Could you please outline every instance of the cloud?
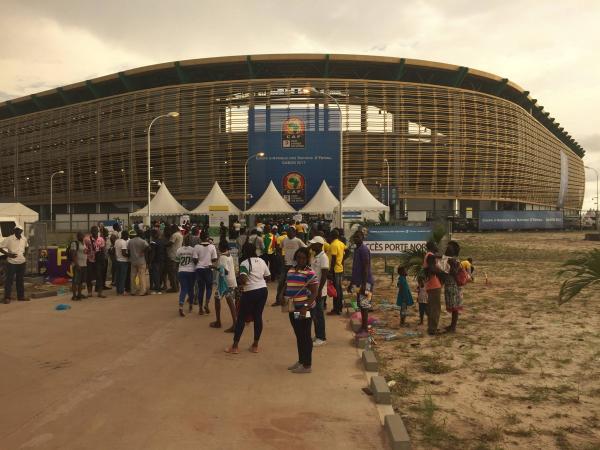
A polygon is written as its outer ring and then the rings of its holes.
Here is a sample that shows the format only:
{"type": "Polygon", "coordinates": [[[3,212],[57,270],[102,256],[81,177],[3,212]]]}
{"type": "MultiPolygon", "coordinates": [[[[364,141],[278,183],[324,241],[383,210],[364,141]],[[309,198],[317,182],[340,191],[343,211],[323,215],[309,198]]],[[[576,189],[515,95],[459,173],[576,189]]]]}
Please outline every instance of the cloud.
{"type": "Polygon", "coordinates": [[[122,70],[160,62],[216,56],[265,53],[340,53],[373,54],[440,61],[487,71],[509,79],[524,87],[586,149],[589,161],[600,159],[600,149],[594,137],[597,129],[596,105],[600,103],[600,59],[596,56],[600,43],[600,2],[580,0],[565,2],[523,2],[519,0],[489,0],[482,2],[467,0],[449,0],[379,1],[366,8],[363,0],[336,2],[308,0],[291,4],[275,0],[250,1],[244,0],[170,0],[102,0],[3,0],[3,14],[0,19],[0,98],[10,98],[122,70]]]}

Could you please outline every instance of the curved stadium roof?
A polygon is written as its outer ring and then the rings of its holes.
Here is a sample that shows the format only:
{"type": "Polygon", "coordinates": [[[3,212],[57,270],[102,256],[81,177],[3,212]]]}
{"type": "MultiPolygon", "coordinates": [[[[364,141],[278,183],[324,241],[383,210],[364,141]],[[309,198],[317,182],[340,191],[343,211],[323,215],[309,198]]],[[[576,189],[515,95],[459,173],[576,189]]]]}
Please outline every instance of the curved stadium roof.
{"type": "Polygon", "coordinates": [[[583,158],[584,150],[556,120],[525,90],[510,80],[489,73],[466,67],[422,60],[389,57],[333,54],[275,54],[219,57],[170,62],[132,69],[18,98],[0,103],[0,120],[41,111],[145,89],[180,84],[249,79],[305,78],[360,79],[409,82],[454,87],[484,93],[510,101],[531,112],[532,116],[579,156],[583,158]]]}

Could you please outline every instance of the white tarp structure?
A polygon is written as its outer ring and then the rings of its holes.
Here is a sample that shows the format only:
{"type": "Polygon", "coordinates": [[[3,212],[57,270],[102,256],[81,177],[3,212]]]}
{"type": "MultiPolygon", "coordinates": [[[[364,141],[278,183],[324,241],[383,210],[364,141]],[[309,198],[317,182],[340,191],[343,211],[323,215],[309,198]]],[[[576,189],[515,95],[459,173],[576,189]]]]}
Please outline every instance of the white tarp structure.
{"type": "MultiPolygon", "coordinates": [[[[165,183],[162,183],[157,192],[150,202],[152,216],[176,216],[184,214],[189,214],[189,211],[182,206],[173,196],[168,189],[165,183]]],[[[147,205],[130,215],[132,216],[147,216],[148,212],[147,205]]]]}
{"type": "Polygon", "coordinates": [[[360,212],[363,220],[378,220],[378,216],[380,212],[384,211],[389,213],[389,207],[379,201],[371,194],[360,178],[354,190],[342,201],[342,207],[344,212],[360,212]]]}
{"type": "Polygon", "coordinates": [[[243,213],[247,215],[262,214],[292,214],[296,212],[292,206],[283,198],[276,188],[272,181],[271,181],[263,194],[251,208],[243,213]]]}
{"type": "Polygon", "coordinates": [[[211,190],[203,201],[194,209],[189,213],[193,215],[205,215],[215,211],[226,212],[230,215],[238,215],[240,211],[228,198],[222,190],[216,181],[211,190]]]}
{"type": "Polygon", "coordinates": [[[325,181],[323,181],[319,189],[312,198],[300,211],[301,213],[310,214],[332,214],[337,205],[339,207],[339,201],[332,193],[325,181]]]}
{"type": "Polygon", "coordinates": [[[0,216],[7,217],[14,217],[18,225],[22,226],[26,223],[31,223],[39,221],[39,214],[30,208],[26,206],[21,203],[0,203],[0,216]]]}

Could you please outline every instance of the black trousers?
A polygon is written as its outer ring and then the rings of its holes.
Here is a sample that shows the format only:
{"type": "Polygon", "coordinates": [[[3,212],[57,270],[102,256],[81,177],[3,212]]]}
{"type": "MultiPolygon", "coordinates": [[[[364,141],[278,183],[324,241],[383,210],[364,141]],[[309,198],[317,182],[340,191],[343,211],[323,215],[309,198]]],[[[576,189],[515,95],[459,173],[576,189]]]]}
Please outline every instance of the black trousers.
{"type": "Polygon", "coordinates": [[[263,325],[262,315],[268,295],[268,291],[266,287],[245,292],[243,292],[240,301],[240,308],[235,326],[234,343],[238,343],[245,327],[245,321],[248,314],[252,314],[254,323],[254,341],[258,342],[262,333],[263,325]]]}
{"type": "Polygon", "coordinates": [[[13,264],[6,262],[6,272],[5,285],[4,298],[9,299],[11,295],[12,291],[12,286],[14,278],[16,277],[16,282],[17,298],[22,301],[25,297],[24,284],[24,276],[26,265],[26,263],[18,264],[13,264]]]}
{"type": "Polygon", "coordinates": [[[312,320],[301,317],[297,319],[294,318],[294,312],[289,313],[290,322],[294,330],[297,342],[298,360],[304,367],[311,367],[312,363],[312,357],[313,343],[311,335],[312,324],[312,320]]]}

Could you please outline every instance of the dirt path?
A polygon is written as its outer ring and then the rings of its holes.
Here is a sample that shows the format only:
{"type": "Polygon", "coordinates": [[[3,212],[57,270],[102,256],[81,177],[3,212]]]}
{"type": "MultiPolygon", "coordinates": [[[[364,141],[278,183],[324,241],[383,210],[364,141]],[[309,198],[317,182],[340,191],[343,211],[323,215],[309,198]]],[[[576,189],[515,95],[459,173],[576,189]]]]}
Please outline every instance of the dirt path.
{"type": "Polygon", "coordinates": [[[165,450],[246,448],[251,449],[380,449],[384,446],[382,428],[375,408],[360,390],[364,385],[364,377],[357,363],[356,351],[349,345],[350,336],[342,319],[328,320],[329,344],[314,350],[314,374],[294,376],[285,369],[296,359],[295,343],[288,319],[279,309],[266,307],[262,353],[255,355],[245,350],[251,341],[251,330],[247,328],[242,338],[241,355],[234,357],[222,353],[232,335],[208,328],[209,318],[195,314],[182,319],[177,316],[175,294],[160,296],[96,299],[75,303],[70,311],[55,311],[54,306],[67,298],[0,305],[0,366],[2,370],[0,388],[0,449],[155,449],[165,450]]]}

